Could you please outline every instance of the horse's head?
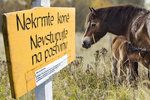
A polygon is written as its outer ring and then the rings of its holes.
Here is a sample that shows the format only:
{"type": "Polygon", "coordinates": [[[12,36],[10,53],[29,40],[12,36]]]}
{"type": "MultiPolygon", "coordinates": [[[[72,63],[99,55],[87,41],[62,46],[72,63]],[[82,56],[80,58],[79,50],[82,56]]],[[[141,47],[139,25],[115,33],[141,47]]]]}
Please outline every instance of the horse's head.
{"type": "Polygon", "coordinates": [[[85,28],[85,32],[83,37],[82,46],[85,48],[90,48],[92,44],[96,43],[96,42],[106,34],[106,25],[103,25],[104,23],[101,18],[100,16],[100,12],[99,12],[93,8],[89,8],[91,12],[89,13],[86,19],[85,28]]]}

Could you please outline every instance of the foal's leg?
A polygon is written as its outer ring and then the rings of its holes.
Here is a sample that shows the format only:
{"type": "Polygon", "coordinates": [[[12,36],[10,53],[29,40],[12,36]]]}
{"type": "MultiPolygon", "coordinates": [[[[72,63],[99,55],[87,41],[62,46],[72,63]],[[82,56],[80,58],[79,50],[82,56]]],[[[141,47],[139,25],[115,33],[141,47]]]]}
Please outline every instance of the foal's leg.
{"type": "Polygon", "coordinates": [[[133,62],[129,62],[129,70],[128,83],[129,84],[133,86],[134,85],[135,87],[136,83],[136,81],[137,73],[136,75],[135,70],[138,70],[136,69],[135,68],[135,63],[133,62]]]}
{"type": "Polygon", "coordinates": [[[150,66],[148,69],[148,78],[150,81],[150,66]]]}
{"type": "Polygon", "coordinates": [[[133,62],[133,68],[135,76],[136,78],[138,75],[138,62],[133,62]]]}
{"type": "Polygon", "coordinates": [[[132,62],[129,61],[129,63],[128,70],[129,68],[128,73],[128,78],[127,81],[128,79],[128,84],[131,84],[132,83],[133,75],[133,66],[134,66],[132,62]]]}
{"type": "Polygon", "coordinates": [[[124,64],[125,60],[120,60],[118,63],[118,82],[121,83],[124,81],[125,81],[127,72],[126,67],[124,64]]]}
{"type": "Polygon", "coordinates": [[[132,76],[132,80],[135,81],[138,76],[138,62],[132,62],[132,74],[131,72],[132,76]]]}
{"type": "Polygon", "coordinates": [[[112,75],[114,83],[116,82],[117,72],[118,72],[117,65],[117,61],[113,56],[112,59],[112,75]]]}

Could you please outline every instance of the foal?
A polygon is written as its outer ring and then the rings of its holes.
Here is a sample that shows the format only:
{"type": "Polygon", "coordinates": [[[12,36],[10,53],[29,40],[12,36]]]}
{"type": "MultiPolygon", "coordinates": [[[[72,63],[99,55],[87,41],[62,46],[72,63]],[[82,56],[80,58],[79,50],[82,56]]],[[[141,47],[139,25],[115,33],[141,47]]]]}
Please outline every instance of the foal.
{"type": "Polygon", "coordinates": [[[131,81],[136,79],[137,76],[136,75],[134,72],[133,66],[132,66],[134,62],[139,62],[143,64],[148,70],[148,77],[150,80],[150,51],[134,47],[131,43],[127,41],[126,37],[122,36],[117,36],[113,41],[111,45],[112,51],[112,55],[113,65],[112,72],[114,80],[115,82],[116,80],[116,76],[118,76],[118,82],[120,82],[124,80],[125,77],[126,79],[126,75],[128,75],[128,82],[131,83],[131,81]],[[128,73],[127,74],[127,69],[128,69],[128,73]]]}

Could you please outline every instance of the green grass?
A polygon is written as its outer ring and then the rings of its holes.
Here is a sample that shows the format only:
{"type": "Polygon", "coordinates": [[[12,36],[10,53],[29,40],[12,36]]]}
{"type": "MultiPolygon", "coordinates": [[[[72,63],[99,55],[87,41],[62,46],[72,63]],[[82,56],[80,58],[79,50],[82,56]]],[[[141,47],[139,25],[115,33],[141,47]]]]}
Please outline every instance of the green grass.
{"type": "Polygon", "coordinates": [[[8,73],[7,69],[6,62],[0,59],[0,100],[5,100],[5,99],[10,97],[10,88],[9,84],[8,73]]]}

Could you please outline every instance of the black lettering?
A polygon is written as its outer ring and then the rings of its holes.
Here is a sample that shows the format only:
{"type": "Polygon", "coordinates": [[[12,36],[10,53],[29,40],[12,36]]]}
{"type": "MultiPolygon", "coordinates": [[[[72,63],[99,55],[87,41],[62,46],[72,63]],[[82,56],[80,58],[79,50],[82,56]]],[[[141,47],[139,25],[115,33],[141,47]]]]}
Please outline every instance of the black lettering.
{"type": "Polygon", "coordinates": [[[23,21],[22,23],[17,13],[16,15],[17,27],[17,31],[19,31],[21,26],[22,30],[25,30],[25,14],[23,12],[23,21]]]}
{"type": "Polygon", "coordinates": [[[57,32],[55,35],[55,39],[56,45],[58,41],[61,40],[60,32],[57,32]]]}
{"type": "Polygon", "coordinates": [[[67,49],[67,41],[66,43],[62,42],[64,43],[60,44],[60,47],[61,51],[62,51],[66,49],[67,49]]]}
{"type": "Polygon", "coordinates": [[[38,38],[36,33],[35,38],[35,42],[34,40],[31,35],[30,38],[30,42],[31,49],[32,51],[33,47],[35,48],[40,47],[39,43],[37,38],[38,38]]]}
{"type": "Polygon", "coordinates": [[[50,57],[49,50],[47,48],[44,53],[45,58],[44,56],[45,60],[46,63],[48,57],[50,57]]]}
{"type": "Polygon", "coordinates": [[[54,43],[55,41],[54,40],[54,36],[50,31],[50,43],[54,43]]]}
{"type": "Polygon", "coordinates": [[[30,28],[30,26],[28,26],[32,23],[31,22],[30,18],[27,18],[26,21],[26,25],[25,25],[27,30],[31,29],[30,28]]]}
{"type": "Polygon", "coordinates": [[[44,26],[46,26],[46,19],[48,19],[47,16],[43,16],[42,18],[41,16],[41,24],[42,28],[44,26]]]}
{"type": "Polygon", "coordinates": [[[35,21],[38,19],[36,18],[35,17],[33,21],[33,13],[31,13],[31,16],[32,28],[37,28],[35,21]]]}
{"type": "Polygon", "coordinates": [[[50,35],[49,33],[46,37],[45,35],[45,40],[49,41],[47,42],[46,43],[47,46],[49,44],[51,40],[50,39],[50,35]]]}
{"type": "Polygon", "coordinates": [[[54,20],[54,16],[50,16],[50,13],[48,13],[47,22],[47,26],[50,26],[54,24],[52,23],[54,20]]]}
{"type": "Polygon", "coordinates": [[[33,55],[32,58],[32,65],[33,65],[42,61],[42,52],[40,52],[38,53],[33,55]]]}
{"type": "Polygon", "coordinates": [[[60,15],[58,11],[57,16],[58,21],[57,19],[58,24],[64,23],[68,23],[69,21],[69,13],[65,15],[60,15]]]}

